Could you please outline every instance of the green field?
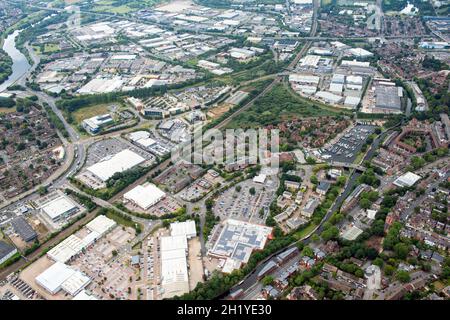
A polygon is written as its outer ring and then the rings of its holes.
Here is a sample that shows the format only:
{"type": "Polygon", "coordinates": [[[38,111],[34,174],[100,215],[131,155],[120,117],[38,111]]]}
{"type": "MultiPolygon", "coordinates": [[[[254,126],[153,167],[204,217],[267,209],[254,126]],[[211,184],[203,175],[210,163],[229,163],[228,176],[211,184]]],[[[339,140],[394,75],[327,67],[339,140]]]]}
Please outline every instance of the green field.
{"type": "Polygon", "coordinates": [[[44,53],[51,53],[56,52],[60,50],[60,46],[58,44],[46,43],[44,47],[44,53]]]}
{"type": "Polygon", "coordinates": [[[11,113],[16,111],[16,107],[11,107],[13,108],[0,108],[0,114],[2,114],[11,113]]]}
{"type": "Polygon", "coordinates": [[[108,107],[111,104],[99,104],[101,105],[97,105],[81,108],[72,113],[72,116],[77,124],[81,123],[84,119],[87,119],[93,117],[97,115],[104,114],[109,112],[108,107]]]}
{"type": "Polygon", "coordinates": [[[325,116],[331,116],[346,112],[315,102],[310,101],[295,94],[284,84],[276,84],[271,91],[258,99],[251,107],[234,118],[227,127],[234,128],[252,128],[264,126],[271,124],[277,125],[279,122],[294,118],[325,116]]]}
{"type": "Polygon", "coordinates": [[[298,241],[313,231],[316,226],[314,223],[312,223],[305,228],[295,233],[294,236],[298,241]]]}
{"type": "Polygon", "coordinates": [[[105,6],[95,6],[93,9],[93,11],[100,12],[112,13],[119,14],[123,14],[128,13],[134,11],[133,9],[126,5],[117,6],[117,7],[109,5],[105,6]]]}
{"type": "Polygon", "coordinates": [[[103,0],[101,1],[95,2],[92,8],[93,11],[100,12],[116,14],[124,14],[136,11],[142,9],[151,7],[161,2],[160,0],[141,0],[129,1],[107,0],[103,0]]]}

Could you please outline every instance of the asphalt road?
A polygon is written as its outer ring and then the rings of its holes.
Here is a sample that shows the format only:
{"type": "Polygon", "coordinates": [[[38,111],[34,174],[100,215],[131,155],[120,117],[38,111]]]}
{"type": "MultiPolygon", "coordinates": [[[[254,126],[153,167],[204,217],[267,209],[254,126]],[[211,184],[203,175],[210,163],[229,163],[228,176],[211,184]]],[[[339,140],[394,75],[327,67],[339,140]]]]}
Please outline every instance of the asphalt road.
{"type": "MultiPolygon", "coordinates": [[[[312,234],[320,234],[324,229],[323,224],[330,218],[333,213],[339,209],[342,203],[348,196],[356,185],[357,184],[357,180],[361,173],[355,170],[353,170],[342,193],[337,198],[322,220],[318,227],[311,233],[304,238],[272,254],[258,264],[256,268],[237,285],[230,290],[216,298],[219,299],[226,297],[231,292],[241,289],[245,291],[255,286],[258,281],[257,276],[260,270],[264,267],[265,263],[280,253],[289,249],[292,247],[296,246],[299,241],[303,242],[305,244],[309,244],[312,234]]],[[[364,161],[371,159],[374,155],[379,145],[390,131],[390,130],[384,132],[373,141],[363,160],[364,161]]]]}

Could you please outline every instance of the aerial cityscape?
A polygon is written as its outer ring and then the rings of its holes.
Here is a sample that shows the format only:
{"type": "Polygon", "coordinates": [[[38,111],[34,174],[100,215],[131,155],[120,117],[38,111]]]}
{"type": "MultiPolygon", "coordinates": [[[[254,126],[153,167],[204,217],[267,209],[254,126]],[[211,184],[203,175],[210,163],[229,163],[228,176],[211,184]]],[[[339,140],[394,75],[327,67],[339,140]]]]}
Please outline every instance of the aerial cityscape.
{"type": "Polygon", "coordinates": [[[0,5],[0,301],[11,300],[450,300],[450,0],[1,0],[0,5]]]}

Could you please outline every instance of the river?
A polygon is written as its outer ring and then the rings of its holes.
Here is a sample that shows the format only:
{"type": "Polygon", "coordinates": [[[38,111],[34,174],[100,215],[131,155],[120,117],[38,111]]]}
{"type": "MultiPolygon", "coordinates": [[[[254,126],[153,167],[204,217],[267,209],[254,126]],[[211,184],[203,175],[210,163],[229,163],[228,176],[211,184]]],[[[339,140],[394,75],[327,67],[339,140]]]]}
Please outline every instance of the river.
{"type": "Polygon", "coordinates": [[[16,30],[11,34],[4,40],[3,50],[12,58],[13,62],[12,69],[12,73],[7,80],[0,85],[0,92],[6,91],[6,88],[13,84],[25,74],[31,67],[27,59],[15,46],[15,40],[21,30],[16,30]]]}

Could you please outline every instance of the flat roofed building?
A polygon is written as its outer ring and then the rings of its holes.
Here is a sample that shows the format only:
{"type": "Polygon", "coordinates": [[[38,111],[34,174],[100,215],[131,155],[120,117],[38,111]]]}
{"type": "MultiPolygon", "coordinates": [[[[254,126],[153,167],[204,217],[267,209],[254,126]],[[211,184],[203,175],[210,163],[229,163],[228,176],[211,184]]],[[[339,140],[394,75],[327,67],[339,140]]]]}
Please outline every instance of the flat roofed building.
{"type": "Polygon", "coordinates": [[[341,65],[341,66],[354,67],[358,67],[369,68],[370,66],[370,62],[362,62],[355,60],[342,60],[341,65]]]}
{"type": "Polygon", "coordinates": [[[321,57],[316,55],[308,55],[306,56],[300,60],[300,62],[301,66],[308,67],[315,67],[317,66],[319,62],[321,57]]]}
{"type": "Polygon", "coordinates": [[[347,96],[344,101],[344,105],[352,108],[356,108],[358,106],[360,102],[360,98],[358,97],[347,96]]]}
{"type": "Polygon", "coordinates": [[[176,295],[181,295],[189,291],[189,279],[187,265],[187,260],[186,256],[188,247],[187,240],[185,235],[176,235],[178,236],[161,237],[161,284],[163,291],[162,298],[170,298],[176,295]]]}
{"type": "Polygon", "coordinates": [[[124,200],[130,202],[144,210],[146,210],[157,203],[164,198],[166,194],[156,186],[150,183],[145,183],[147,184],[137,186],[128,192],[124,194],[124,200]]]}
{"type": "Polygon", "coordinates": [[[341,95],[343,90],[343,84],[337,83],[331,83],[329,89],[330,92],[335,93],[339,95],[341,95]]]}
{"type": "Polygon", "coordinates": [[[20,216],[12,220],[11,224],[14,230],[25,242],[29,242],[34,240],[37,238],[37,234],[24,218],[20,216]]]}
{"type": "Polygon", "coordinates": [[[56,262],[35,278],[35,281],[47,291],[52,294],[55,294],[61,290],[62,284],[72,276],[75,272],[75,271],[63,263],[59,262],[56,262]]]}
{"type": "Polygon", "coordinates": [[[92,134],[94,134],[98,133],[101,129],[102,128],[114,122],[114,121],[110,114],[102,114],[104,115],[99,115],[83,120],[82,125],[84,129],[88,132],[92,134]]]}
{"type": "Polygon", "coordinates": [[[0,265],[7,261],[9,259],[17,253],[17,249],[3,241],[0,241],[0,265]]]}
{"type": "Polygon", "coordinates": [[[35,281],[47,291],[52,294],[56,294],[62,289],[66,292],[74,296],[87,286],[90,283],[91,279],[79,271],[75,270],[61,262],[56,262],[35,278],[35,281]]]}
{"type": "Polygon", "coordinates": [[[104,215],[99,215],[94,219],[87,224],[86,227],[93,232],[94,232],[102,236],[114,228],[117,224],[115,221],[109,218],[104,215]]]}
{"type": "Polygon", "coordinates": [[[161,237],[161,250],[167,250],[165,251],[180,249],[187,250],[188,247],[187,242],[186,236],[182,235],[179,235],[175,236],[171,236],[161,237]]]}
{"type": "Polygon", "coordinates": [[[70,216],[79,211],[80,208],[68,197],[61,193],[53,199],[43,204],[40,209],[54,222],[64,219],[70,216]]]}
{"type": "Polygon", "coordinates": [[[262,250],[264,247],[268,238],[272,231],[272,228],[251,223],[232,219],[228,219],[224,223],[219,235],[214,243],[212,243],[211,248],[208,252],[208,254],[217,258],[237,260],[240,263],[231,263],[238,267],[243,263],[247,263],[251,253],[255,250],[262,250]]]}
{"type": "Polygon", "coordinates": [[[64,240],[56,246],[47,252],[47,256],[51,259],[57,262],[65,263],[70,260],[81,252],[85,246],[82,240],[78,237],[74,235],[70,235],[69,237],[64,240]]]}
{"type": "Polygon", "coordinates": [[[89,277],[78,271],[75,271],[75,273],[65,281],[61,284],[61,289],[68,293],[72,296],[75,296],[88,285],[91,281],[89,277]]]}
{"type": "Polygon", "coordinates": [[[116,173],[125,171],[145,162],[144,158],[132,151],[127,149],[121,151],[113,156],[108,156],[91,166],[86,169],[102,181],[105,182],[110,178],[116,173]]]}
{"type": "Polygon", "coordinates": [[[354,240],[364,231],[362,230],[356,226],[352,226],[347,229],[341,234],[342,238],[343,238],[350,241],[354,240]]]}
{"type": "Polygon", "coordinates": [[[357,76],[349,75],[348,77],[347,75],[346,82],[347,84],[362,85],[363,79],[361,76],[357,76]]]}
{"type": "Polygon", "coordinates": [[[313,214],[315,210],[318,206],[320,203],[317,199],[313,198],[310,198],[304,207],[302,208],[301,213],[304,216],[308,218],[310,218],[313,214]]]}
{"type": "Polygon", "coordinates": [[[301,84],[313,84],[317,86],[318,85],[320,81],[320,77],[316,76],[300,74],[290,74],[289,77],[289,82],[293,82],[301,84]]]}
{"type": "Polygon", "coordinates": [[[399,88],[395,86],[381,85],[377,85],[375,88],[375,107],[381,109],[386,109],[396,111],[401,111],[401,96],[399,93],[399,88]]]}
{"type": "Polygon", "coordinates": [[[321,181],[317,187],[316,190],[316,192],[322,195],[325,195],[328,191],[330,189],[331,185],[330,183],[325,181],[321,181]]]}
{"type": "Polygon", "coordinates": [[[334,94],[330,92],[324,91],[318,91],[315,95],[316,97],[321,99],[325,101],[326,102],[333,104],[337,104],[341,102],[343,99],[343,97],[339,95],[334,94]]]}
{"type": "Polygon", "coordinates": [[[156,142],[154,139],[150,138],[145,138],[137,141],[136,142],[139,146],[145,149],[149,148],[157,143],[156,142]]]}
{"type": "Polygon", "coordinates": [[[196,237],[197,234],[195,222],[194,220],[186,220],[188,221],[180,222],[175,222],[170,224],[170,232],[172,236],[176,236],[183,235],[188,239],[195,237],[196,237]]]}
{"type": "Polygon", "coordinates": [[[97,297],[91,294],[87,294],[89,293],[85,291],[87,290],[82,289],[77,295],[76,294],[72,300],[100,300],[97,297]]]}
{"type": "Polygon", "coordinates": [[[129,139],[134,142],[138,141],[142,139],[145,139],[150,137],[150,133],[147,131],[137,131],[129,134],[129,139]]]}
{"type": "Polygon", "coordinates": [[[421,179],[421,176],[418,175],[411,172],[408,172],[399,177],[394,181],[394,185],[398,186],[399,187],[410,187],[414,185],[417,181],[421,179]]]}
{"type": "Polygon", "coordinates": [[[345,82],[345,78],[347,77],[343,74],[333,74],[333,76],[331,80],[331,83],[335,83],[344,84],[345,82]]]}
{"type": "Polygon", "coordinates": [[[370,52],[362,48],[353,48],[348,50],[348,52],[353,56],[361,58],[364,58],[373,56],[373,53],[370,52]]]}
{"type": "Polygon", "coordinates": [[[266,180],[267,177],[266,174],[260,174],[258,175],[253,178],[253,182],[261,184],[264,184],[266,180]]]}
{"type": "Polygon", "coordinates": [[[255,51],[243,48],[231,48],[229,52],[231,57],[235,58],[236,59],[248,59],[253,57],[257,54],[256,53],[255,51]]]}

